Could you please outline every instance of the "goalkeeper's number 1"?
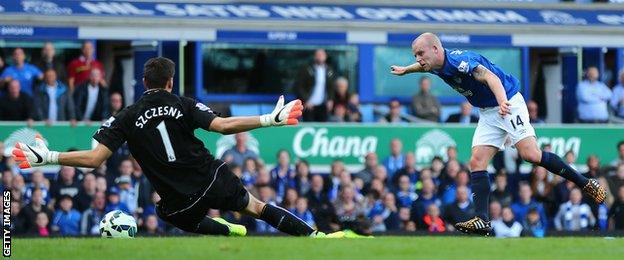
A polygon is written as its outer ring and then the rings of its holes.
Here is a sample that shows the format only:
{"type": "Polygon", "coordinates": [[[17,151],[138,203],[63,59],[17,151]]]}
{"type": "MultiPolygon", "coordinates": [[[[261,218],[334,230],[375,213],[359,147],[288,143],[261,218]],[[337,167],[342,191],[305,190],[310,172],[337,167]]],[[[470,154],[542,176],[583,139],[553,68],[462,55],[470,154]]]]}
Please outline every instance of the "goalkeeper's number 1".
{"type": "Polygon", "coordinates": [[[171,142],[165,123],[165,121],[160,121],[162,122],[158,124],[157,129],[159,132],[161,136],[165,149],[167,156],[168,162],[172,162],[176,161],[176,157],[171,142]]]}

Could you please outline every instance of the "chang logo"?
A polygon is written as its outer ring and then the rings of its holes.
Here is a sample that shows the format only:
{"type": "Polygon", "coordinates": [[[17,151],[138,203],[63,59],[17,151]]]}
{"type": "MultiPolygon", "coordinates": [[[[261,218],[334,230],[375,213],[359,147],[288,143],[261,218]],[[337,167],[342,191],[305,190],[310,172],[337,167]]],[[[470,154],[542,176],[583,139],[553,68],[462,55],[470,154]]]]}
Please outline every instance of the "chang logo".
{"type": "MultiPolygon", "coordinates": [[[[215,158],[221,158],[225,152],[236,145],[235,135],[226,135],[221,137],[216,141],[216,145],[215,158]]],[[[260,155],[259,148],[259,141],[252,134],[248,132],[247,135],[246,148],[250,150],[259,155],[260,155]]]]}
{"type": "Polygon", "coordinates": [[[546,10],[548,11],[541,11],[540,14],[546,23],[552,24],[573,25],[586,25],[587,23],[586,19],[581,18],[577,18],[568,13],[559,11],[546,10]]]}
{"type": "Polygon", "coordinates": [[[434,156],[440,156],[446,160],[446,149],[450,146],[456,146],[456,142],[454,140],[450,135],[443,131],[438,129],[434,129],[427,132],[417,141],[415,146],[416,151],[415,152],[417,164],[429,164],[434,156]]]}
{"type": "MultiPolygon", "coordinates": [[[[6,140],[4,140],[5,148],[3,152],[5,156],[11,156],[12,150],[17,142],[21,142],[30,145],[35,145],[35,136],[38,132],[30,128],[24,127],[13,132],[8,136],[6,140]]],[[[47,140],[44,139],[47,146],[47,140]]]]}

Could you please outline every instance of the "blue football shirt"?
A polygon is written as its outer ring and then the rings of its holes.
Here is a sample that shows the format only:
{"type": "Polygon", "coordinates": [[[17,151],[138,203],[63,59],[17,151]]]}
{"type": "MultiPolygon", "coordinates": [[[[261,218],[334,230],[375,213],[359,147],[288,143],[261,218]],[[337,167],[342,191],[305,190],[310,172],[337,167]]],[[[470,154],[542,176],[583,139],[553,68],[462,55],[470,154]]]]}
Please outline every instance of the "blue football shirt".
{"type": "Polygon", "coordinates": [[[451,50],[445,49],[445,59],[443,67],[438,70],[433,70],[432,73],[440,77],[455,90],[467,98],[467,99],[473,106],[483,108],[499,106],[494,94],[487,85],[478,81],[472,76],[472,72],[478,65],[482,65],[499,77],[505,90],[508,100],[518,92],[520,88],[520,84],[518,79],[511,75],[506,73],[500,68],[481,55],[474,52],[463,50],[451,50]]]}

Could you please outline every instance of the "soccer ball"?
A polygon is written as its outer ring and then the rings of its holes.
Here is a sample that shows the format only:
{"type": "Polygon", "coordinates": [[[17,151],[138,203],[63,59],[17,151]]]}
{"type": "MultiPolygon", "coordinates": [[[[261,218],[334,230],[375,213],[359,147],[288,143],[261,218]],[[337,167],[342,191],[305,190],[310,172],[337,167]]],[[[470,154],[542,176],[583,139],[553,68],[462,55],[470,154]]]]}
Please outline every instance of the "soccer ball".
{"type": "Polygon", "coordinates": [[[137,227],[135,219],[131,216],[119,210],[114,210],[106,214],[100,222],[100,233],[102,237],[111,238],[134,238],[137,231],[137,227]]]}

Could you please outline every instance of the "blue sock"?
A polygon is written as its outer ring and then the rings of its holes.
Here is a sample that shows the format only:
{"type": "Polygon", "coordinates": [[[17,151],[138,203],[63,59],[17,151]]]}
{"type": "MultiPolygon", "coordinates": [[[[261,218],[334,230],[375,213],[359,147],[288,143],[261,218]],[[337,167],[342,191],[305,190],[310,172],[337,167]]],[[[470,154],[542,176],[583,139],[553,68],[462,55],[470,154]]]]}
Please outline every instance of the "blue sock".
{"type": "Polygon", "coordinates": [[[559,156],[553,153],[542,151],[542,156],[539,165],[543,167],[549,171],[562,177],[575,183],[579,187],[583,187],[587,184],[589,180],[585,177],[580,174],[563,161],[559,156]]]}
{"type": "Polygon", "coordinates": [[[489,219],[488,209],[489,205],[490,183],[489,175],[487,171],[475,171],[471,173],[471,187],[473,195],[473,200],[477,216],[486,221],[490,220],[489,219]]]}

